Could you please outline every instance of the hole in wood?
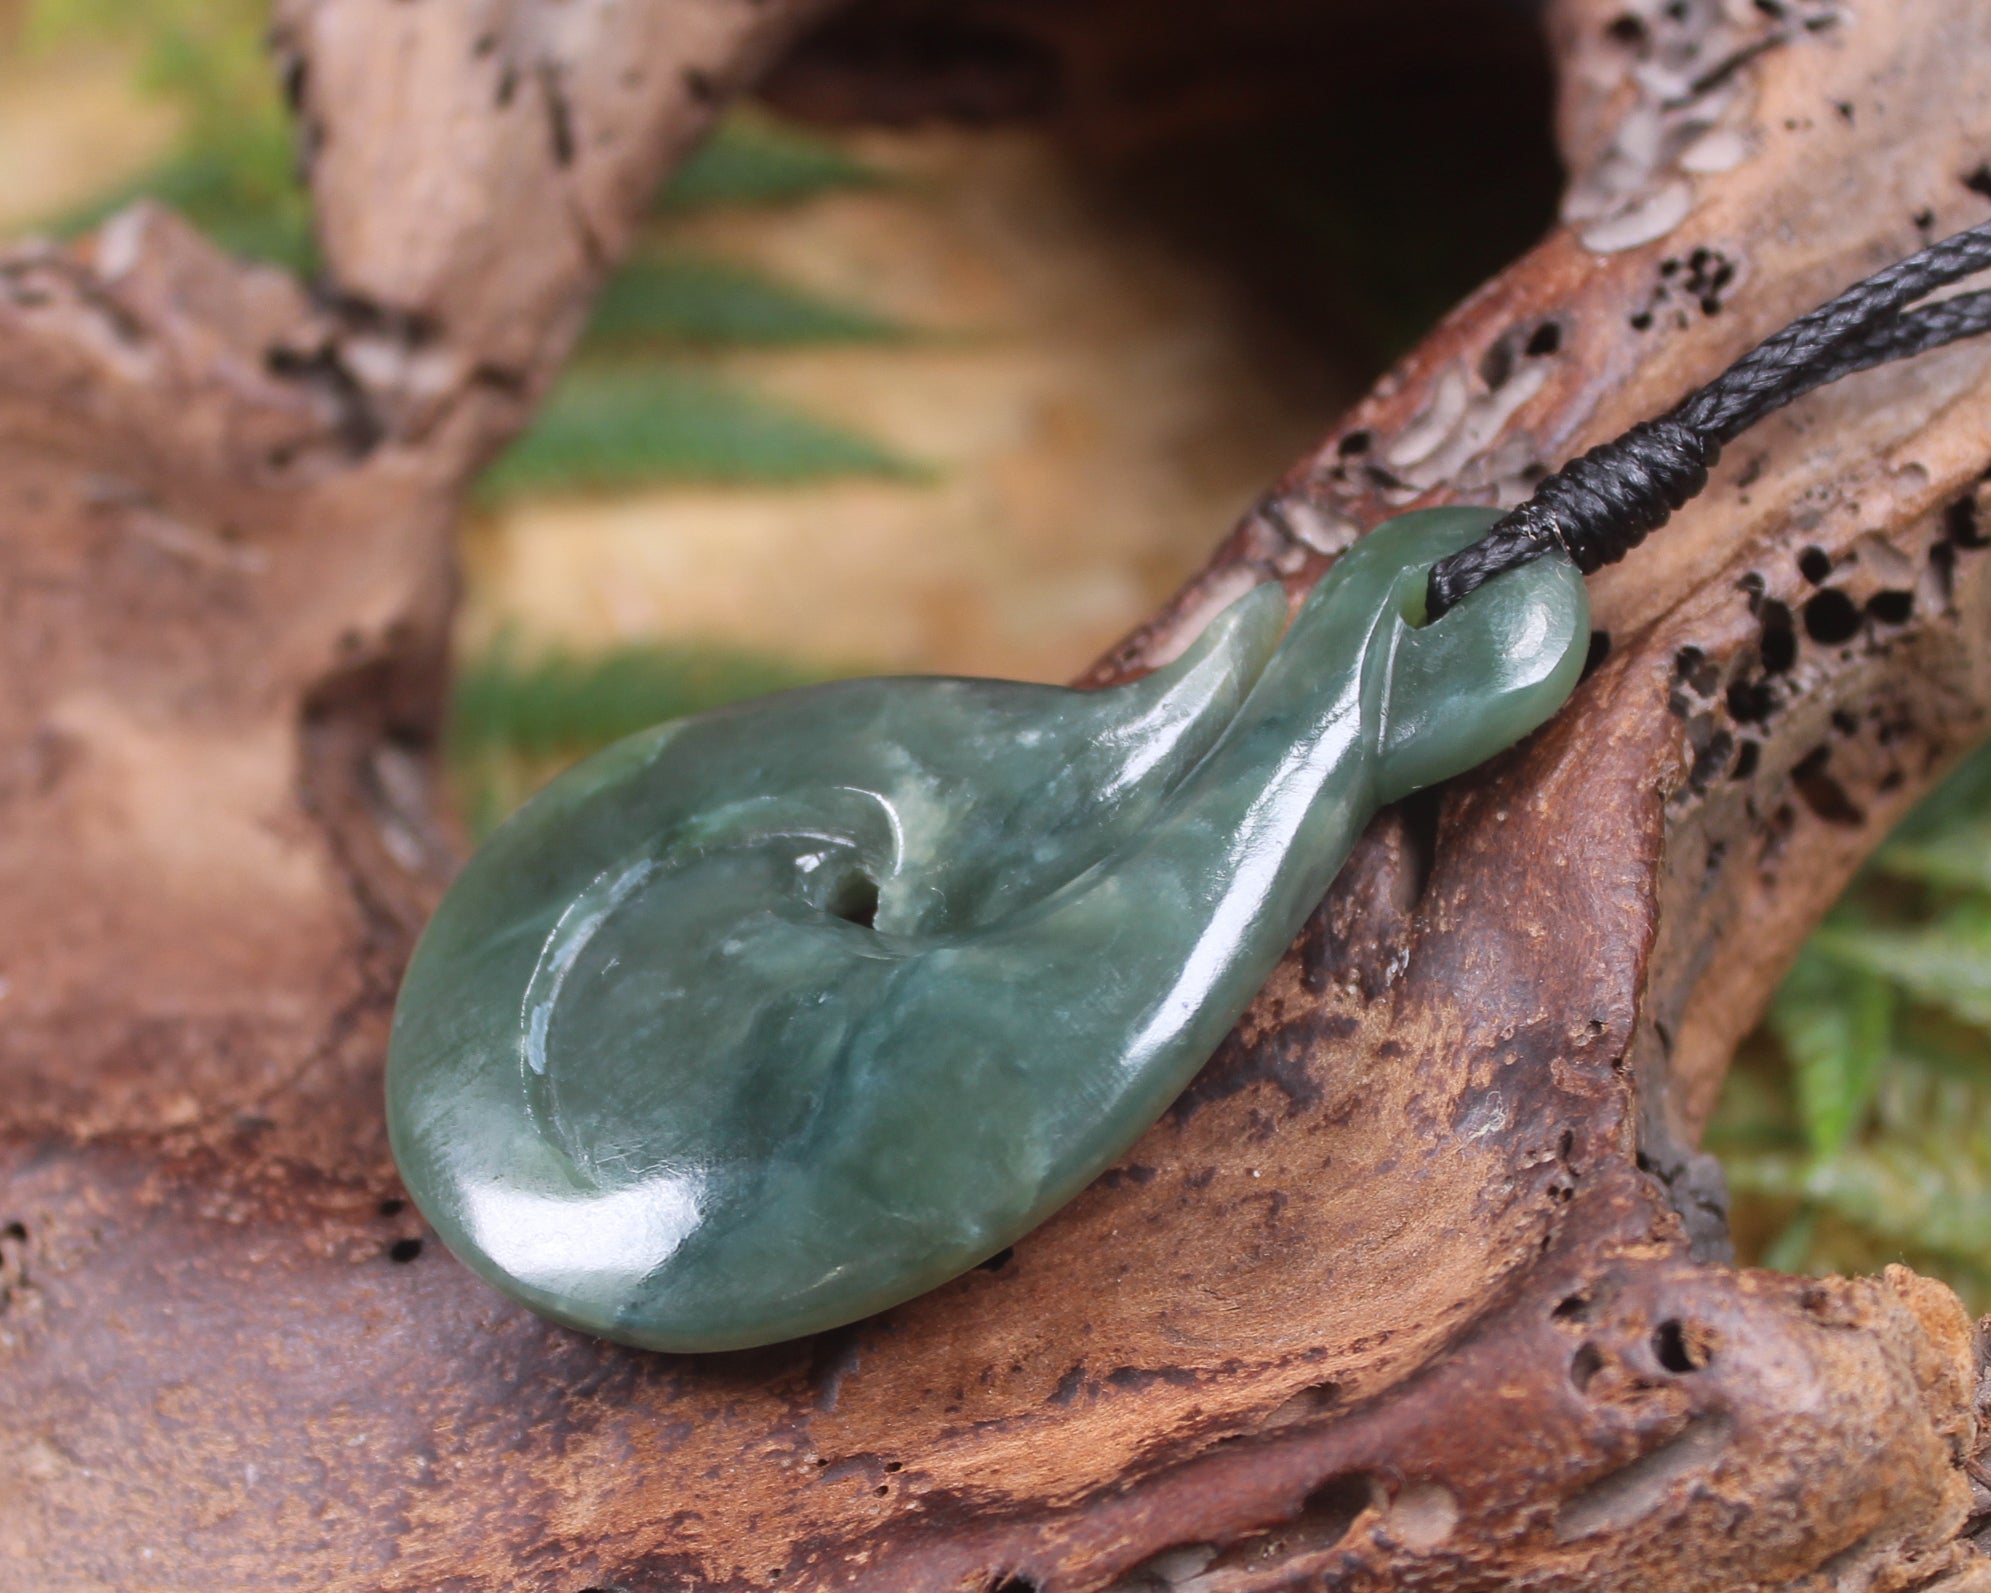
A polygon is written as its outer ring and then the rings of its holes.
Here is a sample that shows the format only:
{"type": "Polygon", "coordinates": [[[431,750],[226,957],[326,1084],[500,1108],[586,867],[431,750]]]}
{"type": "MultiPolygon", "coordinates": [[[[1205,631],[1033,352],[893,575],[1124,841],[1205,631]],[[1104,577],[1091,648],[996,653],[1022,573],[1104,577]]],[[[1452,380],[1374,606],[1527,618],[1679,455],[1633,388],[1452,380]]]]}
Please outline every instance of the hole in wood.
{"type": "Polygon", "coordinates": [[[1343,1391],[1339,1383],[1329,1380],[1306,1386],[1284,1401],[1265,1416],[1261,1424],[1265,1428],[1284,1427],[1329,1410],[1339,1404],[1343,1391]]]}
{"type": "Polygon", "coordinates": [[[1914,609],[1914,594],[1909,590],[1885,589],[1873,594],[1867,601],[1867,613],[1878,623],[1890,625],[1904,624],[1912,617],[1914,609]]]}
{"type": "Polygon", "coordinates": [[[1316,1487],[1307,1497],[1298,1516],[1280,1535],[1290,1552],[1315,1552],[1336,1546],[1349,1534],[1358,1518],[1371,1504],[1374,1489],[1368,1474],[1357,1472],[1331,1478],[1316,1487]]]}
{"type": "Polygon", "coordinates": [[[1820,746],[1801,760],[1792,770],[1792,782],[1807,808],[1817,817],[1830,824],[1847,827],[1856,827],[1864,822],[1864,813],[1852,800],[1842,785],[1828,770],[1830,747],[1820,746]]]}
{"type": "Polygon", "coordinates": [[[1806,632],[1813,641],[1826,645],[1836,645],[1847,641],[1857,634],[1860,626],[1860,611],[1842,591],[1827,588],[1806,602],[1803,613],[1806,632]]]}
{"type": "Polygon", "coordinates": [[[1669,1319],[1658,1326],[1654,1333],[1652,1343],[1654,1356],[1665,1370],[1678,1374],[1689,1374],[1705,1368],[1713,1358],[1712,1347],[1704,1331],[1691,1328],[1678,1319],[1669,1319]]]}
{"type": "Polygon", "coordinates": [[[1388,1507],[1388,1530],[1406,1547],[1413,1550],[1426,1550],[1434,1547],[1449,1537],[1458,1524],[1461,1512],[1456,1496],[1442,1484],[1427,1481],[1407,1484],[1388,1507]]]}
{"type": "Polygon", "coordinates": [[[1759,652],[1765,674],[1777,674],[1787,672],[1796,661],[1797,642],[1792,612],[1785,603],[1766,598],[1760,610],[1759,652]]]}

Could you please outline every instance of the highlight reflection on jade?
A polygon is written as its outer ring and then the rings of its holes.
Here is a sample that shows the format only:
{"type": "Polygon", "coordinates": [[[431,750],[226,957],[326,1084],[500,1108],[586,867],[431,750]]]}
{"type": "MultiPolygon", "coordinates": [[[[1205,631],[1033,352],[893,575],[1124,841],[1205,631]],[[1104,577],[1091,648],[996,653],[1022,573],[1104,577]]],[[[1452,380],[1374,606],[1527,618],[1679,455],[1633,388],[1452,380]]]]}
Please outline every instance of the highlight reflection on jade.
{"type": "Polygon", "coordinates": [[[410,1191],[451,1250],[501,1289],[555,1320],[636,1345],[683,1351],[749,1346],[817,1331],[899,1303],[973,1266],[1037,1225],[1127,1150],[1209,1057],[1292,940],[1376,807],[1476,764],[1542,722],[1574,687],[1589,635],[1584,584],[1567,560],[1547,557],[1491,583],[1432,626],[1416,627],[1428,566],[1484,531],[1494,512],[1458,508],[1406,515],[1367,536],[1318,583],[1281,641],[1285,599],[1274,583],[1238,599],[1177,662],[1134,683],[1095,692],[987,680],[860,679],[793,691],[661,726],[614,745],[555,781],[488,841],[455,883],[420,943],[400,996],[387,1075],[391,1140],[410,1191]]]}

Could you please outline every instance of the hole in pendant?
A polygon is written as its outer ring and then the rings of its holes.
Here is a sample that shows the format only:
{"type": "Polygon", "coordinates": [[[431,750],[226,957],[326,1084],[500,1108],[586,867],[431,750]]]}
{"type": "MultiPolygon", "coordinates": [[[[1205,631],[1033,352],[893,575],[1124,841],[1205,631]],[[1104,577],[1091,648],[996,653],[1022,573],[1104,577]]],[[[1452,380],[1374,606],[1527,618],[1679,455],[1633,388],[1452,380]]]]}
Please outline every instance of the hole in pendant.
{"type": "Polygon", "coordinates": [[[1398,610],[1401,621],[1407,628],[1415,630],[1424,628],[1432,622],[1427,610],[1428,590],[1428,568],[1415,581],[1407,582],[1401,592],[1401,599],[1398,610]]]}
{"type": "Polygon", "coordinates": [[[844,881],[827,908],[833,917],[866,929],[874,928],[880,900],[880,891],[877,882],[862,874],[856,874],[844,881]]]}
{"type": "Polygon", "coordinates": [[[389,1261],[400,1264],[410,1263],[419,1257],[423,1248],[423,1241],[418,1238],[404,1238],[393,1243],[388,1250],[389,1261]]]}

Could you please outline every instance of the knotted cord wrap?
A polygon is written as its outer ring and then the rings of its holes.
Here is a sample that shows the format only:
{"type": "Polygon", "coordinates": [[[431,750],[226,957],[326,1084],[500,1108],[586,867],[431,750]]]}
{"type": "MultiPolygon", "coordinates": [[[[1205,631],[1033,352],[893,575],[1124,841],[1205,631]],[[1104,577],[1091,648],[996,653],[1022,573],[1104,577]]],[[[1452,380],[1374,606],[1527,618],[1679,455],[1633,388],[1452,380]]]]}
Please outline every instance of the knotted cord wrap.
{"type": "Polygon", "coordinates": [[[1991,222],[1947,238],[1864,280],[1764,341],[1670,411],[1590,450],[1544,479],[1528,500],[1496,522],[1483,538],[1433,566],[1429,578],[1426,611],[1434,619],[1497,575],[1560,547],[1586,574],[1622,558],[1703,489],[1723,447],[1776,409],[1845,376],[1991,330],[1991,291],[1960,294],[1913,310],[1905,308],[1930,292],[1991,266],[1991,222]]]}

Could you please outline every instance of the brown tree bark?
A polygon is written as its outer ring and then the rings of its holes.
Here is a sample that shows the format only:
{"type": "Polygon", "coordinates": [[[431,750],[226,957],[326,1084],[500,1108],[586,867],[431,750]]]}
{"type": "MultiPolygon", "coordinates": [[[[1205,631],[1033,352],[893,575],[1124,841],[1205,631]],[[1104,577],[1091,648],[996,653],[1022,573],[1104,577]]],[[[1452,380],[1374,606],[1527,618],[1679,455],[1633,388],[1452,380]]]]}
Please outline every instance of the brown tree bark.
{"type": "MultiPolygon", "coordinates": [[[[1253,1590],[1278,1588],[1983,1589],[1976,1338],[1953,1295],[1899,1268],[1876,1280],[1796,1280],[1725,1265],[1718,1176],[1692,1149],[1733,1044],[1855,863],[1991,712],[1991,606],[1977,506],[1991,451],[1991,350],[1969,346],[1820,393],[1736,446],[1703,500],[1593,590],[1608,654],[1546,731],[1438,798],[1382,818],[1230,1044],[1125,1162],[1006,1258],[902,1309],[811,1342],[706,1359],[641,1355],[552,1328],[504,1302],[430,1244],[396,1184],[381,1130],[378,1071],[397,970],[449,866],[428,778],[451,588],[447,527],[472,470],[523,421],[664,164],[812,8],[779,0],[289,0],[275,34],[305,131],[334,294],[225,259],[159,210],[127,212],[83,250],[26,249],[0,260],[0,637],[10,684],[0,722],[0,1585],[9,1588],[770,1588],[1253,1590]]],[[[1203,576],[1101,670],[1134,670],[1177,648],[1216,604],[1270,572],[1301,588],[1364,526],[1410,503],[1516,497],[1534,473],[1667,403],[1791,315],[1932,235],[1984,219],[1991,143],[1991,14],[1973,0],[1652,7],[1565,0],[1554,13],[1569,222],[1445,321],[1226,541],[1203,576]]]]}

